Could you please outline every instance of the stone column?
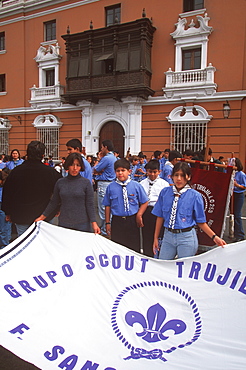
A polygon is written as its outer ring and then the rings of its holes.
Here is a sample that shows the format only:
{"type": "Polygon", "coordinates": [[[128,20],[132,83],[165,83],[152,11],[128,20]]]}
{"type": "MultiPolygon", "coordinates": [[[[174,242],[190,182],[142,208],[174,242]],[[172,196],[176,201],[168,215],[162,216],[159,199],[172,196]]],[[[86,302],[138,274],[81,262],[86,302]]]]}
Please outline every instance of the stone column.
{"type": "Polygon", "coordinates": [[[78,102],[77,105],[82,108],[81,115],[82,113],[82,144],[85,148],[86,154],[94,154],[93,146],[93,142],[92,138],[93,134],[93,125],[92,121],[93,113],[93,108],[94,104],[88,101],[81,101],[83,102],[78,102]]]}
{"type": "Polygon", "coordinates": [[[128,131],[126,134],[126,151],[130,146],[130,153],[134,155],[138,154],[141,149],[141,139],[142,117],[142,99],[137,98],[133,97],[128,97],[130,98],[123,99],[123,103],[127,105],[128,121],[128,131]]]}

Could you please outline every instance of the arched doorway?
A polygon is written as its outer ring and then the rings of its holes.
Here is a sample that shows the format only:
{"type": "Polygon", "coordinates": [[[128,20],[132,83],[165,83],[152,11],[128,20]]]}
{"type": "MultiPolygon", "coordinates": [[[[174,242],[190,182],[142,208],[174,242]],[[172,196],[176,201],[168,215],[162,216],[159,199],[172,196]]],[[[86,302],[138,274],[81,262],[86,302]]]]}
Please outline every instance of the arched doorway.
{"type": "Polygon", "coordinates": [[[118,122],[114,121],[110,121],[106,123],[105,123],[101,129],[100,131],[99,138],[99,149],[100,151],[102,141],[107,140],[111,140],[113,143],[115,150],[119,151],[120,157],[123,158],[124,156],[124,130],[123,128],[118,122]]]}

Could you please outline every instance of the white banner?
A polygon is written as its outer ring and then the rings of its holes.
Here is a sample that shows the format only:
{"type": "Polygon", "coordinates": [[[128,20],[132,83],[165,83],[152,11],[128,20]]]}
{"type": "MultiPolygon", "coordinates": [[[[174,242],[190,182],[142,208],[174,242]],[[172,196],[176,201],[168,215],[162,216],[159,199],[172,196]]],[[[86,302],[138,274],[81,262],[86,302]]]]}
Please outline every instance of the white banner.
{"type": "Polygon", "coordinates": [[[41,221],[37,225],[33,224],[23,235],[0,252],[0,344],[18,356],[44,370],[128,370],[199,369],[230,370],[245,369],[246,351],[246,242],[235,243],[222,248],[218,248],[198,256],[171,261],[164,261],[148,258],[110,241],[101,236],[64,229],[41,221]]]}

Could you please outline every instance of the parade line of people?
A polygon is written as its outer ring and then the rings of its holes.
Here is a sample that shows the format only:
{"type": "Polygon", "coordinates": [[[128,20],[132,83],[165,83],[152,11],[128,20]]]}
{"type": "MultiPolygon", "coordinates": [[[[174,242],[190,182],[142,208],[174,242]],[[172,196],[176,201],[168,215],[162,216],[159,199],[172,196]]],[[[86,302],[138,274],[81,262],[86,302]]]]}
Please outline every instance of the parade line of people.
{"type": "MultiPolygon", "coordinates": [[[[204,202],[200,193],[191,187],[191,164],[179,160],[179,158],[193,159],[222,164],[223,156],[219,160],[212,158],[212,151],[209,147],[207,158],[204,158],[205,150],[194,154],[189,148],[183,153],[173,150],[155,151],[149,161],[141,151],[138,156],[130,155],[130,147],[125,158],[119,158],[119,154],[110,140],[104,140],[96,157],[89,155],[85,157],[81,141],[77,139],[71,139],[66,144],[68,156],[56,165],[51,155],[45,159],[45,145],[38,141],[33,141],[28,144],[25,158],[21,158],[18,149],[12,150],[10,157],[2,156],[0,162],[0,248],[7,246],[11,240],[11,231],[15,226],[18,237],[24,233],[33,222],[43,220],[50,222],[57,216],[59,226],[80,231],[101,234],[115,242],[147,256],[168,260],[196,255],[198,248],[197,227],[210,237],[215,245],[223,247],[226,243],[207,225],[204,209],[204,202]],[[94,192],[97,192],[97,216],[94,201],[94,192]]],[[[246,178],[240,158],[235,158],[235,165],[237,169],[234,182],[234,193],[235,241],[244,240],[245,236],[242,224],[241,214],[246,186],[246,178]]],[[[217,166],[217,171],[223,171],[223,167],[217,166]]]]}

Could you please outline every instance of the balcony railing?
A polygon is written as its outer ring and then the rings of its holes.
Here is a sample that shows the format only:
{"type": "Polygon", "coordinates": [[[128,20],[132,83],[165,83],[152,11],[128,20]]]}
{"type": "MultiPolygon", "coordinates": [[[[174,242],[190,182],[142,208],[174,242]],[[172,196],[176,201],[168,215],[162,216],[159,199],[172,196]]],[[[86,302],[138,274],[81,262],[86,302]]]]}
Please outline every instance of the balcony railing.
{"type": "Polygon", "coordinates": [[[198,71],[193,71],[179,72],[174,73],[172,77],[172,84],[178,84],[183,83],[181,84],[188,83],[194,83],[205,82],[207,78],[207,74],[205,70],[196,70],[198,71]]]}
{"type": "Polygon", "coordinates": [[[44,106],[42,107],[49,106],[60,106],[61,104],[61,95],[64,94],[64,90],[65,90],[64,86],[58,85],[43,87],[37,87],[34,85],[31,89],[30,87],[31,93],[31,97],[30,104],[34,107],[39,107],[44,106]]]}
{"type": "Polygon", "coordinates": [[[60,95],[64,93],[64,87],[60,85],[53,85],[55,86],[42,87],[38,87],[38,88],[35,86],[30,89],[31,91],[31,100],[40,99],[40,98],[45,99],[49,99],[52,97],[56,98],[60,98],[62,96],[60,95]]]}
{"type": "Polygon", "coordinates": [[[193,70],[174,72],[170,70],[165,73],[167,77],[166,78],[166,88],[169,87],[180,85],[184,86],[185,85],[191,85],[189,84],[195,85],[193,84],[198,85],[210,83],[214,83],[214,76],[215,68],[211,65],[204,69],[198,70],[193,70]]]}
{"type": "Polygon", "coordinates": [[[163,90],[168,98],[178,96],[178,95],[182,89],[182,94],[186,93],[190,95],[191,91],[191,88],[195,95],[196,94],[210,95],[215,91],[217,86],[214,80],[214,74],[216,70],[211,64],[207,68],[201,69],[182,71],[175,72],[170,69],[165,73],[166,77],[166,82],[165,87],[163,90]]]}

